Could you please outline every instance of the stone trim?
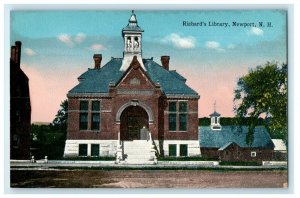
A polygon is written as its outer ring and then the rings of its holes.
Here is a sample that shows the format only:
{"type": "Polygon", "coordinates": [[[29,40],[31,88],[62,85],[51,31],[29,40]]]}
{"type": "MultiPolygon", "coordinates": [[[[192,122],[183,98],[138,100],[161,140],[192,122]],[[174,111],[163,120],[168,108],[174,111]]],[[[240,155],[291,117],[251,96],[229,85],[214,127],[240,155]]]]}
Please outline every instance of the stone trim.
{"type": "Polygon", "coordinates": [[[120,107],[116,115],[116,122],[119,123],[120,123],[120,118],[122,113],[127,107],[132,106],[139,106],[143,108],[147,113],[149,118],[149,124],[152,124],[154,122],[154,118],[152,110],[150,107],[142,102],[138,101],[130,101],[124,104],[124,105],[120,107]]]}
{"type": "Polygon", "coordinates": [[[89,98],[110,98],[109,93],[68,93],[67,96],[69,98],[80,98],[84,99],[89,98]]]}

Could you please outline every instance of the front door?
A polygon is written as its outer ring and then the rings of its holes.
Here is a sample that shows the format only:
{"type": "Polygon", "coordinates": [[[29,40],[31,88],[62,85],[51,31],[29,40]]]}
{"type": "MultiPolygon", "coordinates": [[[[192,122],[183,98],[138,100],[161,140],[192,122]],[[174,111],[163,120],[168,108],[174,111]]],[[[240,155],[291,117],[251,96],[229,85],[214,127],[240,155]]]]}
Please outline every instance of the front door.
{"type": "Polygon", "coordinates": [[[141,118],[136,116],[128,116],[128,123],[127,121],[128,125],[127,127],[128,133],[128,140],[136,140],[140,139],[140,129],[143,127],[141,122],[141,118]]]}
{"type": "Polygon", "coordinates": [[[129,106],[122,112],[121,117],[121,123],[120,128],[121,136],[121,140],[139,140],[141,139],[140,134],[140,130],[144,127],[149,128],[148,114],[147,113],[142,107],[136,106],[129,106]]]}

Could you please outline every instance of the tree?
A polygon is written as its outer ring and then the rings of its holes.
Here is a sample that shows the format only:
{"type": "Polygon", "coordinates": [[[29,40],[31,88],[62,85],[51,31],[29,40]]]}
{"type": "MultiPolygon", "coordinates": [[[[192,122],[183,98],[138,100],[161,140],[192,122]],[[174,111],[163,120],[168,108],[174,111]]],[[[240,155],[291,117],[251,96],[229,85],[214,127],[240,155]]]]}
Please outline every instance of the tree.
{"type": "Polygon", "coordinates": [[[68,101],[66,98],[65,100],[61,102],[60,107],[60,108],[57,113],[54,120],[53,119],[52,125],[56,127],[59,127],[61,129],[66,130],[67,126],[68,114],[68,101]]]}
{"type": "Polygon", "coordinates": [[[247,143],[251,144],[253,140],[253,134],[258,118],[263,117],[266,119],[266,125],[271,133],[272,138],[280,138],[287,141],[288,132],[287,123],[287,105],[288,97],[287,74],[287,64],[278,65],[278,63],[272,63],[268,62],[262,66],[258,66],[254,69],[250,69],[249,73],[239,78],[236,89],[234,91],[234,97],[235,105],[234,110],[238,118],[250,117],[251,122],[249,124],[249,133],[247,137],[247,143]]]}

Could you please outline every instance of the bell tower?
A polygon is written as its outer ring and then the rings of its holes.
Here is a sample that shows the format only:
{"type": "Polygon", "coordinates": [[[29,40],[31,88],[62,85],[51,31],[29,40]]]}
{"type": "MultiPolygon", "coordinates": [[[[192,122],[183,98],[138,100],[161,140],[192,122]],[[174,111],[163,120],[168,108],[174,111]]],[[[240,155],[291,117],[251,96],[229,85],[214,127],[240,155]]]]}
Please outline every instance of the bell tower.
{"type": "Polygon", "coordinates": [[[146,71],[146,70],[143,64],[142,57],[142,32],[145,32],[138,25],[137,19],[133,9],[132,13],[129,19],[129,22],[127,26],[122,29],[122,35],[124,43],[123,60],[122,65],[120,69],[121,71],[125,71],[129,66],[132,61],[133,57],[136,56],[142,68],[146,71]]]}

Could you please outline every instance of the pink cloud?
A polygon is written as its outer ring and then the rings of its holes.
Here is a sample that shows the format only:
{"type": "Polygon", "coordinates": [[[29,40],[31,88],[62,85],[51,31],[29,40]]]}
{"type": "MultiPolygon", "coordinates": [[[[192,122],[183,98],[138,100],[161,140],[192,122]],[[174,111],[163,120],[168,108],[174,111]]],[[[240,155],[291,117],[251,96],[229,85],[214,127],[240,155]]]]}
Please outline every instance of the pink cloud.
{"type": "Polygon", "coordinates": [[[32,113],[31,120],[33,122],[52,122],[57,112],[60,107],[60,104],[62,100],[66,99],[66,94],[73,86],[77,84],[77,78],[80,72],[81,71],[72,71],[72,70],[68,72],[68,76],[66,79],[66,75],[65,71],[59,71],[59,70],[48,72],[50,71],[46,71],[38,70],[31,66],[24,64],[21,67],[28,77],[29,79],[29,86],[30,92],[32,113]]]}
{"type": "MultiPolygon", "coordinates": [[[[233,91],[236,86],[237,81],[238,77],[247,72],[247,71],[243,69],[234,71],[221,69],[216,71],[212,69],[207,66],[198,66],[200,72],[193,72],[196,70],[193,68],[179,68],[178,71],[181,74],[187,79],[187,85],[188,85],[200,94],[200,99],[198,105],[198,117],[208,117],[213,111],[213,104],[216,100],[216,109],[222,116],[226,117],[230,117],[234,116],[233,107],[233,91]]],[[[222,67],[217,68],[226,68],[226,65],[222,65],[222,67]]]]}

